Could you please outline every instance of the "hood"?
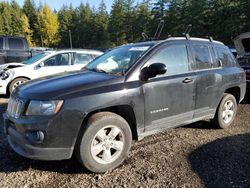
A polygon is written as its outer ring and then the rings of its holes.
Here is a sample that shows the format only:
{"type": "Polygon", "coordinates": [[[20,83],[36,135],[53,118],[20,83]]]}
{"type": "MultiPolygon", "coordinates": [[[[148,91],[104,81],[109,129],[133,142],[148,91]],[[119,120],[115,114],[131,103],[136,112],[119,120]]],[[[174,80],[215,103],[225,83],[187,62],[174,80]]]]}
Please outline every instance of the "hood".
{"type": "Polygon", "coordinates": [[[238,55],[238,57],[242,57],[246,55],[250,55],[250,32],[246,32],[248,33],[244,33],[236,37],[234,40],[235,47],[237,51],[238,55]]]}
{"type": "Polygon", "coordinates": [[[21,63],[8,63],[6,64],[0,65],[0,71],[5,70],[7,70],[19,67],[25,66],[25,64],[21,63]]]}
{"type": "MultiPolygon", "coordinates": [[[[123,77],[102,73],[88,71],[86,72],[78,72],[66,73],[49,77],[46,77],[30,81],[20,86],[15,90],[14,90],[13,94],[25,99],[49,100],[54,99],[64,99],[71,98],[79,96],[87,95],[90,90],[95,88],[105,86],[109,86],[114,83],[120,80],[120,81],[124,79],[123,77]]],[[[97,91],[100,92],[100,90],[97,91]]]]}

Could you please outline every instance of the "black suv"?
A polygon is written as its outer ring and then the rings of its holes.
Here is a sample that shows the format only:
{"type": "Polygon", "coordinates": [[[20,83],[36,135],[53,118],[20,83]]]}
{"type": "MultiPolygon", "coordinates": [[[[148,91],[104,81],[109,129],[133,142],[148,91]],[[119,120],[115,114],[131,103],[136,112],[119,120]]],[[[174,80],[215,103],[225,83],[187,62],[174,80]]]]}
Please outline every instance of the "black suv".
{"type": "Polygon", "coordinates": [[[114,168],[121,164],[128,154],[133,139],[137,140],[149,135],[171,128],[202,120],[212,120],[213,124],[221,128],[228,128],[236,117],[237,106],[244,96],[246,89],[246,82],[245,73],[235,60],[228,47],[219,42],[202,39],[169,38],[163,41],[151,41],[126,45],[114,49],[101,56],[88,65],[84,71],[54,76],[32,81],[17,88],[12,94],[9,101],[7,112],[4,116],[5,122],[4,130],[8,136],[9,143],[15,152],[29,158],[43,160],[58,160],[69,159],[74,152],[84,167],[94,172],[104,172],[114,168]]]}
{"type": "Polygon", "coordinates": [[[34,50],[35,49],[30,49],[27,41],[25,37],[4,36],[3,36],[0,36],[0,64],[11,63],[15,62],[16,63],[24,61],[35,55],[42,52],[43,50],[44,49],[40,49],[34,50]]]}

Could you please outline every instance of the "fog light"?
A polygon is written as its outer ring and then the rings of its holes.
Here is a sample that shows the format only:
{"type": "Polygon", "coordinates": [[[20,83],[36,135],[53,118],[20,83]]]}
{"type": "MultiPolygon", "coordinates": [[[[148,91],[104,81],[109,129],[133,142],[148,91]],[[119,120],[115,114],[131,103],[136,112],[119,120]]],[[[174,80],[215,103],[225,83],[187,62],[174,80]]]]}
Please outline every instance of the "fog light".
{"type": "Polygon", "coordinates": [[[44,139],[44,133],[41,131],[37,131],[37,141],[42,142],[44,139]]]}
{"type": "Polygon", "coordinates": [[[36,143],[40,143],[44,141],[45,135],[43,131],[31,131],[33,132],[29,132],[27,135],[28,138],[31,142],[36,143]]]}

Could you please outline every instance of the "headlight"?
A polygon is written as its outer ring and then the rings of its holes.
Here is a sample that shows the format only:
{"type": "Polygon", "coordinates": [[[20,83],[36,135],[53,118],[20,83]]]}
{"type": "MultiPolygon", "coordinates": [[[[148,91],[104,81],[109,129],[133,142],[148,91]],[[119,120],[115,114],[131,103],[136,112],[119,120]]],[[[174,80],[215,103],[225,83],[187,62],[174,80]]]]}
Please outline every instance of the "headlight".
{"type": "Polygon", "coordinates": [[[53,115],[55,114],[61,109],[63,102],[62,100],[43,101],[32,100],[31,100],[29,104],[28,108],[26,112],[26,115],[53,115]]]}
{"type": "Polygon", "coordinates": [[[10,74],[7,72],[4,71],[0,73],[0,77],[2,80],[6,80],[9,76],[10,74]]]}

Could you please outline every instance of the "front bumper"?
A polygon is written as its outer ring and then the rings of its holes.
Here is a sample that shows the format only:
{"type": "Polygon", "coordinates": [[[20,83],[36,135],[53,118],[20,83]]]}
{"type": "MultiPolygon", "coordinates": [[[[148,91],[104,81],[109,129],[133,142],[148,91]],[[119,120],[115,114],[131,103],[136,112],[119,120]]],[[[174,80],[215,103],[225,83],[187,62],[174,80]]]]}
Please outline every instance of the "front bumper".
{"type": "Polygon", "coordinates": [[[3,95],[7,94],[7,89],[9,82],[8,80],[1,80],[0,78],[0,95],[3,95]]]}
{"type": "Polygon", "coordinates": [[[47,133],[47,129],[49,122],[44,122],[40,124],[40,125],[33,130],[31,130],[29,125],[21,123],[20,125],[16,124],[9,120],[9,119],[6,114],[3,115],[4,119],[4,131],[8,138],[8,141],[12,149],[18,154],[27,158],[39,160],[62,160],[71,158],[73,151],[74,147],[62,147],[58,146],[58,147],[52,144],[48,144],[50,140],[48,140],[44,143],[36,143],[31,140],[28,136],[28,132],[34,131],[35,129],[36,131],[39,126],[41,131],[41,127],[43,127],[43,131],[47,133]],[[25,130],[18,130],[19,128],[25,126],[28,128],[25,130]]]}

